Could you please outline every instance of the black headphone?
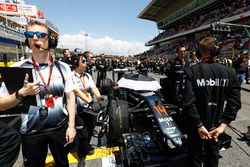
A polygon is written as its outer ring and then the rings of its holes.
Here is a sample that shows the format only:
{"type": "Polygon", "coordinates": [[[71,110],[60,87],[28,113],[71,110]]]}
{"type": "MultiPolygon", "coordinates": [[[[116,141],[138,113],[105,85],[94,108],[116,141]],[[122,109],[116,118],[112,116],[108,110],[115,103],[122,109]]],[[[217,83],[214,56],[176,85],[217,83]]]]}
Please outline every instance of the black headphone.
{"type": "MultiPolygon", "coordinates": [[[[48,49],[55,49],[57,47],[58,41],[57,37],[52,35],[51,34],[49,30],[48,37],[48,49]]],[[[29,41],[28,43],[28,38],[26,38],[25,41],[25,45],[29,47],[30,49],[29,41]]]]}
{"type": "Polygon", "coordinates": [[[219,46],[215,44],[211,49],[210,52],[210,56],[215,57],[219,55],[220,55],[220,51],[221,51],[219,46]]]}
{"type": "MultiPolygon", "coordinates": [[[[210,55],[211,57],[215,57],[219,55],[220,55],[220,51],[221,51],[220,47],[216,44],[214,44],[214,45],[210,50],[210,55]]],[[[201,58],[202,57],[199,46],[197,50],[196,49],[196,54],[197,58],[201,58]]]]}
{"type": "Polygon", "coordinates": [[[72,56],[71,59],[72,64],[73,68],[73,69],[79,66],[79,64],[80,56],[76,54],[72,56]]]}

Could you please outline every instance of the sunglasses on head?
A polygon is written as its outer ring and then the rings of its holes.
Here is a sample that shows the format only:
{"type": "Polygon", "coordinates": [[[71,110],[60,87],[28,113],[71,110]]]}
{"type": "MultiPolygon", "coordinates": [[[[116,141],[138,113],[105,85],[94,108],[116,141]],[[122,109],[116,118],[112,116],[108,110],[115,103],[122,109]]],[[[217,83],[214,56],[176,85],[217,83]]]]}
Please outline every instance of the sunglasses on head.
{"type": "Polygon", "coordinates": [[[81,61],[83,64],[87,63],[87,60],[85,59],[81,61]]]}
{"type": "Polygon", "coordinates": [[[36,33],[37,38],[44,38],[48,36],[48,34],[47,33],[39,32],[25,31],[27,32],[24,32],[25,37],[28,38],[33,38],[36,33]]]}

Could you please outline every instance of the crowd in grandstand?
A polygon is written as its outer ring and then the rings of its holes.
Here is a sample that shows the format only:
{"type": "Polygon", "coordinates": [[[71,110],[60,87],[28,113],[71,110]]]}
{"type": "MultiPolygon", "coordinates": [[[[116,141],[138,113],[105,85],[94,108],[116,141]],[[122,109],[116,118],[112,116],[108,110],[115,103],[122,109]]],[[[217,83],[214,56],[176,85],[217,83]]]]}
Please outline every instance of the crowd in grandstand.
{"type": "Polygon", "coordinates": [[[6,19],[5,21],[0,21],[0,30],[3,30],[1,31],[6,32],[6,30],[11,30],[13,32],[21,33],[23,34],[25,30],[25,28],[21,25],[19,25],[19,24],[6,19]]]}
{"type": "Polygon", "coordinates": [[[175,23],[172,27],[168,29],[156,36],[153,40],[149,41],[149,43],[152,42],[171,36],[176,34],[196,28],[202,25],[210,24],[210,23],[219,21],[224,18],[226,17],[230,17],[246,11],[250,8],[250,1],[248,0],[240,0],[234,1],[230,0],[227,4],[225,4],[223,8],[213,10],[200,15],[195,16],[191,17],[185,18],[185,20],[181,20],[181,22],[175,23]]]}

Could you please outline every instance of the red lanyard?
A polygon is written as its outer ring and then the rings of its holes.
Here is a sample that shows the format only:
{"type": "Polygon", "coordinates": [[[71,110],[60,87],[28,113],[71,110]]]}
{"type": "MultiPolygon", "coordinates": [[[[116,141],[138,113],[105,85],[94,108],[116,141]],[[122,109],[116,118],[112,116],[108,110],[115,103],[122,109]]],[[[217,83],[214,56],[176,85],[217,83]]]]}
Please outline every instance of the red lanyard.
{"type": "Polygon", "coordinates": [[[53,62],[51,61],[50,67],[50,71],[48,81],[48,83],[46,84],[44,79],[39,69],[38,68],[38,67],[33,57],[32,56],[32,60],[34,68],[36,69],[39,74],[40,77],[42,81],[45,86],[46,93],[49,94],[49,86],[52,74],[53,66],[53,62]]]}

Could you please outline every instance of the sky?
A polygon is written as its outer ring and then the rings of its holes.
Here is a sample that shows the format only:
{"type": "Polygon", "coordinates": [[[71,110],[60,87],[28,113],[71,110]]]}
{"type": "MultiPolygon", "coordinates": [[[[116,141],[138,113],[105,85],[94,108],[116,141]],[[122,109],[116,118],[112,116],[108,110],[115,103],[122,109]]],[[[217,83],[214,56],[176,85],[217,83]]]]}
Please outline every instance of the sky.
{"type": "Polygon", "coordinates": [[[70,50],[74,50],[74,48],[78,48],[91,51],[95,54],[106,53],[104,54],[120,55],[124,55],[124,56],[137,54],[150,49],[144,45],[144,44],[158,34],[157,26],[155,22],[137,18],[141,11],[149,4],[151,0],[25,0],[26,4],[35,5],[40,9],[44,11],[46,18],[56,25],[59,30],[59,41],[58,48],[69,48],[70,50]],[[86,38],[85,34],[89,34],[86,38]]]}

